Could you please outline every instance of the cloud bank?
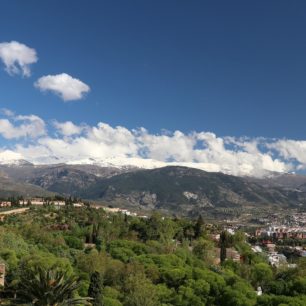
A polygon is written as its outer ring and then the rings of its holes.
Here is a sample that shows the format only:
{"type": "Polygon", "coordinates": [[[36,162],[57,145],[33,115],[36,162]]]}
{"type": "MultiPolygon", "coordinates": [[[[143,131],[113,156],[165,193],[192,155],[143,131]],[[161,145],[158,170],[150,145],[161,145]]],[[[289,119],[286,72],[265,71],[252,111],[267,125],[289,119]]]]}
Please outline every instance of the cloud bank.
{"type": "Polygon", "coordinates": [[[169,164],[187,166],[209,171],[221,172],[234,175],[261,176],[272,170],[280,173],[300,170],[306,168],[306,141],[279,139],[220,137],[210,132],[195,132],[185,133],[178,131],[153,134],[144,128],[128,129],[122,126],[113,127],[106,123],[101,122],[93,126],[84,124],[78,125],[70,121],[62,122],[54,121],[46,122],[40,117],[33,115],[22,116],[6,110],[0,119],[0,135],[8,141],[0,150],[0,155],[19,157],[37,164],[58,163],[94,163],[118,166],[130,165],[148,168],[162,167],[169,164]]]}
{"type": "Polygon", "coordinates": [[[195,132],[185,133],[178,131],[153,134],[144,128],[128,129],[122,126],[113,127],[106,123],[101,122],[94,126],[83,124],[78,125],[70,121],[62,122],[55,121],[47,122],[35,115],[15,115],[12,111],[5,109],[0,113],[0,141],[6,143],[0,149],[0,155],[6,160],[12,157],[21,158],[36,164],[65,163],[75,164],[80,163],[94,163],[117,166],[132,165],[147,168],[163,167],[169,164],[174,165],[180,165],[197,168],[208,171],[221,172],[234,175],[262,176],[270,171],[281,173],[306,169],[306,141],[300,141],[289,139],[280,139],[220,137],[210,132],[195,132]]]}
{"type": "Polygon", "coordinates": [[[81,81],[81,80],[74,78],[69,75],[65,73],[62,73],[57,75],[50,75],[44,76],[38,79],[34,84],[34,86],[44,92],[49,91],[54,93],[59,96],[62,100],[67,101],[77,100],[82,99],[84,95],[90,91],[90,87],[86,84],[81,81]]]}
{"type": "Polygon", "coordinates": [[[23,44],[16,41],[12,41],[10,42],[6,42],[0,43],[0,58],[2,62],[3,62],[5,66],[5,70],[11,75],[18,74],[28,77],[31,75],[30,65],[37,62],[38,58],[35,50],[23,44]]]}

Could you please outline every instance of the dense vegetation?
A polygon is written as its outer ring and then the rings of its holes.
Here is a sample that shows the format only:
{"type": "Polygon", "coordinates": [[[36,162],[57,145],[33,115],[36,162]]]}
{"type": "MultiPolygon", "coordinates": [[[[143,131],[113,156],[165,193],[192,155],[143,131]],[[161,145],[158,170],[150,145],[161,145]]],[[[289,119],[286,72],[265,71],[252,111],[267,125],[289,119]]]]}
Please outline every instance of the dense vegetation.
{"type": "Polygon", "coordinates": [[[267,306],[282,305],[306,305],[306,260],[300,260],[296,269],[283,268],[276,270],[271,268],[266,262],[265,258],[252,252],[241,231],[232,236],[218,228],[204,223],[201,218],[195,221],[165,218],[155,212],[150,218],[131,217],[119,214],[108,215],[102,210],[93,209],[89,207],[75,208],[67,206],[61,209],[50,206],[41,208],[31,208],[29,212],[23,215],[10,216],[0,225],[0,257],[7,267],[6,284],[1,293],[2,303],[10,305],[86,305],[86,304],[111,306],[198,305],[246,306],[257,305],[267,306]],[[240,263],[225,259],[227,247],[237,248],[244,259],[240,263]],[[222,265],[216,264],[216,247],[221,247],[222,265]],[[212,234],[221,233],[220,242],[212,240],[212,234]],[[263,291],[263,296],[257,296],[256,291],[259,285],[263,291]]]}

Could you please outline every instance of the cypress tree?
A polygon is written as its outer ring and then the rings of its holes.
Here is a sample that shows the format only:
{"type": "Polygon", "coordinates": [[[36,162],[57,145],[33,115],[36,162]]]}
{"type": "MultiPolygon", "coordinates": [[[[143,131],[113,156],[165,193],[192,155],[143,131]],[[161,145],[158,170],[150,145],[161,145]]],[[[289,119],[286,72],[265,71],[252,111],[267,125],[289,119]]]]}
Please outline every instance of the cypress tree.
{"type": "Polygon", "coordinates": [[[199,214],[199,216],[196,223],[195,224],[194,228],[195,236],[196,239],[202,236],[204,232],[204,221],[201,214],[200,216],[199,214]]]}
{"type": "Polygon", "coordinates": [[[228,241],[227,236],[228,236],[226,231],[222,231],[220,235],[220,260],[221,264],[225,261],[226,257],[226,249],[228,241]]]}
{"type": "Polygon", "coordinates": [[[93,298],[92,305],[95,306],[102,306],[102,289],[103,285],[102,278],[100,273],[96,271],[97,272],[95,272],[91,274],[90,283],[88,291],[88,296],[92,298],[93,298]]]}

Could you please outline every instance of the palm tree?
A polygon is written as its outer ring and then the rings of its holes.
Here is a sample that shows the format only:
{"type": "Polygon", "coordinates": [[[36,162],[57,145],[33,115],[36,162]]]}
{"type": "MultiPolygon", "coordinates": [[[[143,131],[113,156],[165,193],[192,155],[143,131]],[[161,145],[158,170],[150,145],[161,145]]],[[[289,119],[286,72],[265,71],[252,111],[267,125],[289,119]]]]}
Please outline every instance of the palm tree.
{"type": "Polygon", "coordinates": [[[68,276],[64,271],[49,269],[45,270],[39,267],[34,270],[26,270],[21,276],[17,292],[18,303],[21,304],[29,303],[30,305],[45,306],[91,305],[89,302],[90,298],[74,297],[74,293],[80,286],[80,280],[73,276],[68,276]]]}

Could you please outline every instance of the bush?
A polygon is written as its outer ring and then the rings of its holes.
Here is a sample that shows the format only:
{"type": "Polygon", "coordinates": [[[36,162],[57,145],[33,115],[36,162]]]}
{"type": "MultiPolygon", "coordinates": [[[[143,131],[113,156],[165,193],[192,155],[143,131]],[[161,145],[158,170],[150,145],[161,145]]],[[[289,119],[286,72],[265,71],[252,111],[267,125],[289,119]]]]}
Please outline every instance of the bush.
{"type": "Polygon", "coordinates": [[[84,244],[83,240],[80,239],[73,236],[66,236],[65,239],[66,244],[71,248],[77,249],[81,250],[84,249],[84,244]]]}
{"type": "Polygon", "coordinates": [[[102,300],[102,305],[105,306],[121,306],[123,305],[119,300],[108,297],[103,297],[102,300]]]}

